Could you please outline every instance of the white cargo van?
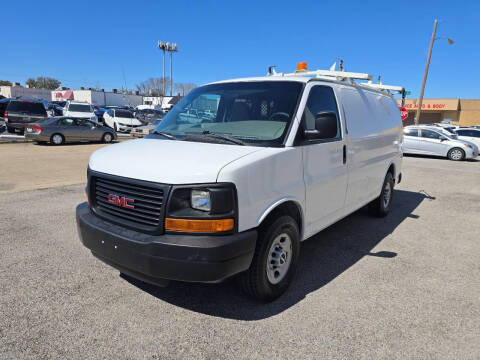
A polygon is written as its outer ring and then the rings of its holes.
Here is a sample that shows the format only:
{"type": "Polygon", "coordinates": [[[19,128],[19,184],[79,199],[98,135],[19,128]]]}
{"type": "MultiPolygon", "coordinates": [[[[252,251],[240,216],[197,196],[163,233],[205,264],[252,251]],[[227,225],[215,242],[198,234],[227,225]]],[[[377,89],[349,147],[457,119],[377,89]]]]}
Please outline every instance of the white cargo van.
{"type": "Polygon", "coordinates": [[[402,150],[402,125],[399,109],[389,90],[405,91],[401,88],[369,83],[356,83],[354,79],[372,80],[370,75],[331,71],[299,71],[293,74],[273,74],[263,77],[223,81],[196,88],[169,112],[153,133],[142,139],[115,144],[98,150],[91,156],[88,169],[87,202],[77,206],[77,222],[81,241],[95,256],[124,273],[150,283],[164,285],[170,280],[194,282],[219,282],[236,274],[245,292],[264,301],[270,301],[281,295],[292,281],[298,264],[300,243],[335,222],[368,204],[373,215],[384,216],[391,210],[394,185],[401,180],[402,150]]]}

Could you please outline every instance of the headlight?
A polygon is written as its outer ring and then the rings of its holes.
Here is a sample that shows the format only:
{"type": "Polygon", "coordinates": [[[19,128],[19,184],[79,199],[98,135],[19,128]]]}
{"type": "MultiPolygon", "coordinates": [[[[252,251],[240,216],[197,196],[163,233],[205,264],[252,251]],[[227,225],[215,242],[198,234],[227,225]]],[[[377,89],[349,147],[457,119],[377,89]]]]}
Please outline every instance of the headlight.
{"type": "Polygon", "coordinates": [[[235,188],[233,184],[226,183],[224,184],[209,184],[194,186],[174,186],[168,201],[165,222],[165,230],[169,231],[195,233],[224,233],[234,231],[237,217],[237,197],[235,188]]]}
{"type": "Polygon", "coordinates": [[[469,144],[463,144],[463,146],[473,149],[473,148],[474,147],[469,144]]]}
{"type": "Polygon", "coordinates": [[[192,190],[191,193],[191,205],[193,209],[195,209],[203,211],[210,211],[211,207],[210,192],[208,191],[196,190],[192,190]]]}

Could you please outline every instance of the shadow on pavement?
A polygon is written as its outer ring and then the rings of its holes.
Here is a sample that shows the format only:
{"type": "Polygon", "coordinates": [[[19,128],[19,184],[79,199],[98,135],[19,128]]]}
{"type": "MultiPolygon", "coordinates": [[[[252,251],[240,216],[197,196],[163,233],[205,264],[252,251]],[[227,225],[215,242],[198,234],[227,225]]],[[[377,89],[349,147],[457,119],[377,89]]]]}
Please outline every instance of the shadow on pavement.
{"type": "MultiPolygon", "coordinates": [[[[429,155],[413,154],[404,154],[404,157],[420,158],[424,158],[437,159],[448,161],[453,161],[446,157],[429,155]]],[[[477,158],[467,159],[461,161],[474,162],[480,162],[480,160],[477,156],[477,158]]]]}
{"type": "Polygon", "coordinates": [[[431,201],[436,198],[417,192],[394,190],[394,205],[390,214],[385,218],[376,218],[369,216],[365,208],[358,211],[326,229],[308,240],[302,243],[298,271],[295,279],[288,291],[281,297],[274,302],[265,304],[255,301],[244,295],[236,285],[235,280],[220,284],[199,284],[172,282],[165,288],[156,287],[126,276],[121,276],[133,285],[159,299],[193,311],[219,317],[243,320],[257,320],[271,317],[284,311],[304,299],[306,295],[323,287],[352,266],[365,256],[377,257],[379,262],[386,261],[398,255],[394,252],[386,251],[372,252],[372,249],[391,233],[407,218],[418,219],[417,215],[411,213],[426,199],[431,201]]]}
{"type": "MultiPolygon", "coordinates": [[[[67,142],[61,145],[55,145],[48,142],[40,142],[42,143],[34,142],[35,147],[36,146],[57,147],[65,147],[83,145],[87,146],[90,145],[94,145],[103,144],[103,142],[101,141],[87,141],[83,142],[67,142]]],[[[118,142],[118,140],[114,140],[109,144],[114,144],[118,142]]]]}

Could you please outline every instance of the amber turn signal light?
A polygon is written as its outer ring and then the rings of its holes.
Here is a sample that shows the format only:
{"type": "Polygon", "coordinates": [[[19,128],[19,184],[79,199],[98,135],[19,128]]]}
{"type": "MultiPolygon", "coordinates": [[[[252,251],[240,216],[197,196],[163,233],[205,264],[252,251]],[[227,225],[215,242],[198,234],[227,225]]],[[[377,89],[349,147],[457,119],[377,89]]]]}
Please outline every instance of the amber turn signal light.
{"type": "Polygon", "coordinates": [[[197,233],[210,233],[230,231],[234,229],[234,219],[203,220],[177,219],[173,218],[165,218],[165,230],[170,231],[192,232],[197,233]]]}

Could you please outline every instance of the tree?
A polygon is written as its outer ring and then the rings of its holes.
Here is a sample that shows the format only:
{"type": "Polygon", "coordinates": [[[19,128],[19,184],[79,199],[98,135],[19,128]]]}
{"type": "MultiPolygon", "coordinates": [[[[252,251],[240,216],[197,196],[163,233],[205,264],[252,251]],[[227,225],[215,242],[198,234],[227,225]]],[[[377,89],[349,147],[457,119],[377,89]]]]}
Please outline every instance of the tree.
{"type": "Polygon", "coordinates": [[[176,91],[180,92],[182,95],[183,96],[184,96],[190,92],[192,90],[197,87],[196,84],[190,83],[176,83],[175,86],[176,91]]]}
{"type": "Polygon", "coordinates": [[[0,86],[11,86],[12,84],[10,81],[6,80],[0,80],[0,86]]]}
{"type": "Polygon", "coordinates": [[[58,88],[61,84],[61,81],[58,80],[53,78],[47,77],[37,77],[36,79],[32,78],[27,79],[26,81],[26,85],[31,88],[43,89],[54,90],[58,88]]]}
{"type": "Polygon", "coordinates": [[[151,96],[164,96],[163,89],[163,83],[165,80],[165,93],[169,93],[170,85],[169,78],[159,77],[161,78],[150,78],[136,85],[137,90],[146,95],[151,96]]]}

